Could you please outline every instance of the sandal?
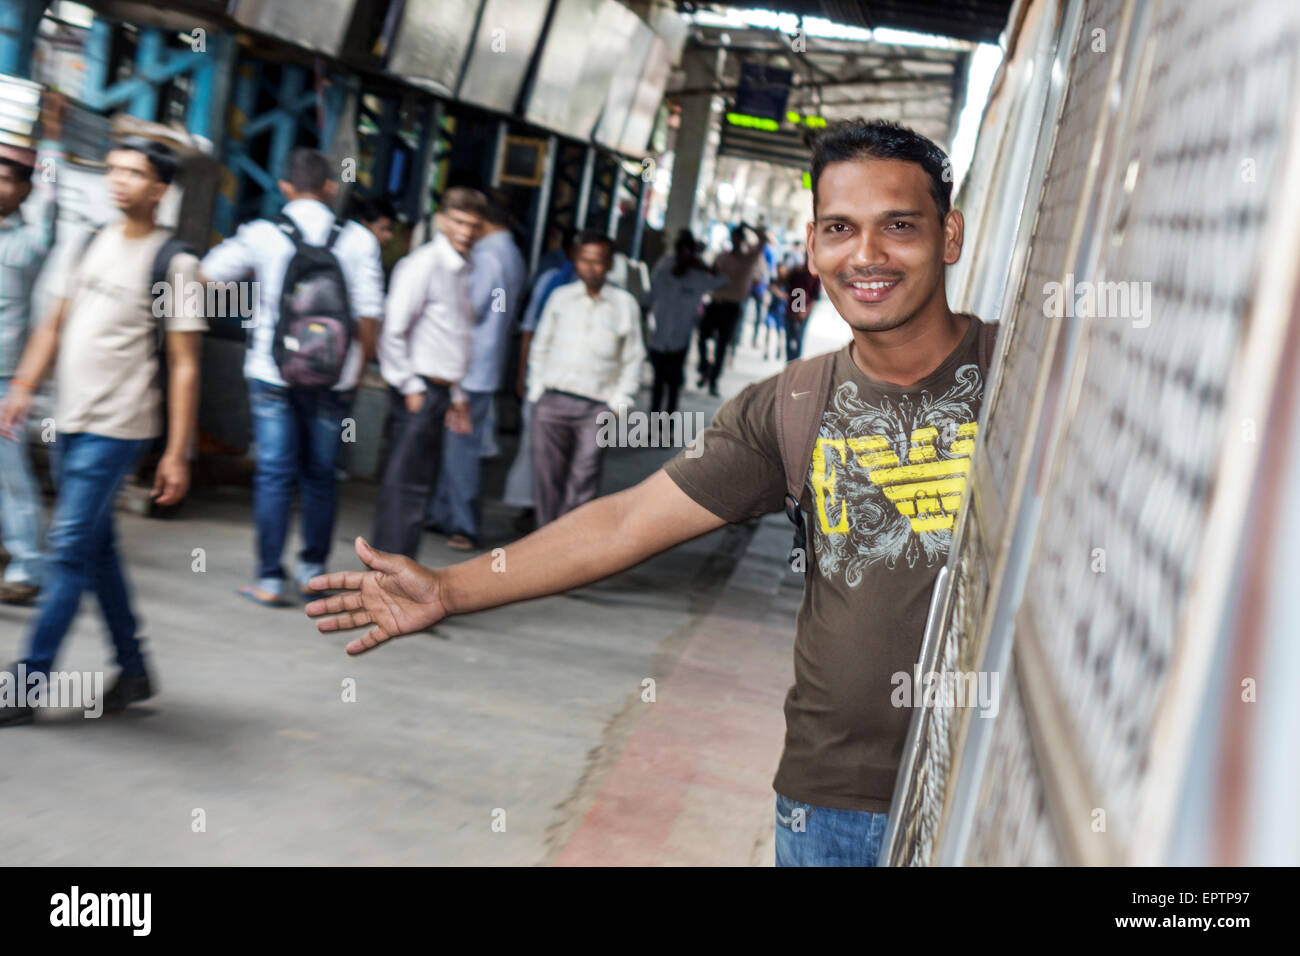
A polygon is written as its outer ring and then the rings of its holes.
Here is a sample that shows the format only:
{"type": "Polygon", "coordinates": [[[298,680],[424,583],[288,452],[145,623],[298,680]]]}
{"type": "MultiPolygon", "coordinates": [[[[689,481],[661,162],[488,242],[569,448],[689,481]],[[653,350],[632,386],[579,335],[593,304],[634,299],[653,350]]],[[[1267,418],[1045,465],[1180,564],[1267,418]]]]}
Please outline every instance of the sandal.
{"type": "Polygon", "coordinates": [[[237,593],[247,599],[265,607],[276,608],[289,607],[290,603],[281,596],[272,594],[261,590],[252,585],[239,586],[237,593]]]}

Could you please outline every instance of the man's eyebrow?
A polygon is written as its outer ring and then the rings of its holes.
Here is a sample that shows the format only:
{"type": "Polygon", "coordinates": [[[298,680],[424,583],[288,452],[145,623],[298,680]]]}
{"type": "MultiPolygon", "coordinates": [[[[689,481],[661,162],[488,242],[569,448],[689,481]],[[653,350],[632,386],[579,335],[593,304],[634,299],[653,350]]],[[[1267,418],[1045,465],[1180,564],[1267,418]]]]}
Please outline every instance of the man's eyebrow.
{"type": "MultiPolygon", "coordinates": [[[[872,217],[877,220],[908,218],[922,218],[925,214],[923,210],[907,209],[898,209],[896,210],[889,210],[872,217]]],[[[857,221],[854,217],[844,214],[826,214],[818,217],[818,222],[840,222],[852,224],[857,221]]]]}

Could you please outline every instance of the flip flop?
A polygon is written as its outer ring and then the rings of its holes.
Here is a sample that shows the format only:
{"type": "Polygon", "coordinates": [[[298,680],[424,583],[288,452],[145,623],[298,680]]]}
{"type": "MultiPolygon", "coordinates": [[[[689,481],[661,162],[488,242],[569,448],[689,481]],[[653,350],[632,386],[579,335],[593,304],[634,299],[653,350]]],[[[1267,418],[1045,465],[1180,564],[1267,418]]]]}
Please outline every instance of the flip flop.
{"type": "Polygon", "coordinates": [[[466,536],[457,534],[449,537],[446,542],[447,547],[453,550],[462,551],[470,551],[475,549],[475,544],[466,536]]]}
{"type": "Polygon", "coordinates": [[[274,608],[290,607],[290,602],[279,596],[275,596],[271,599],[259,597],[256,591],[258,590],[252,585],[239,586],[236,593],[255,603],[265,607],[274,608]]]}

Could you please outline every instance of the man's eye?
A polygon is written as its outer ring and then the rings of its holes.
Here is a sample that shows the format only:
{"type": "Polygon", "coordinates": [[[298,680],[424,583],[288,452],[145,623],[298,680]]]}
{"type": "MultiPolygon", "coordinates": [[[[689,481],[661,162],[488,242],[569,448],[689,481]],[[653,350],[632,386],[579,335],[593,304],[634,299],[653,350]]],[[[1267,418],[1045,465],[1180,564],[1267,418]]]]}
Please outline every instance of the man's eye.
{"type": "Polygon", "coordinates": [[[843,229],[847,229],[846,225],[842,223],[832,223],[827,227],[828,231],[835,232],[843,229]]]}
{"type": "Polygon", "coordinates": [[[898,230],[906,230],[912,228],[911,224],[905,221],[897,221],[891,224],[890,228],[898,230]]]}

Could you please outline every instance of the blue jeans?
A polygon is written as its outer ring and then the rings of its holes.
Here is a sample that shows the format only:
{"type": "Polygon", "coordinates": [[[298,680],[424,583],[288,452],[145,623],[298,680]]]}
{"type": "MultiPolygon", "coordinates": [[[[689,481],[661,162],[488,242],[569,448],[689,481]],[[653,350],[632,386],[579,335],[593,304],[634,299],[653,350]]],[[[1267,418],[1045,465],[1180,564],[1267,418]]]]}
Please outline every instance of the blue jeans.
{"type": "MultiPolygon", "coordinates": [[[[12,559],[5,570],[4,579],[7,583],[41,585],[43,566],[40,542],[41,504],[30,463],[25,422],[20,424],[22,435],[17,441],[0,436],[0,530],[4,547],[12,559]]],[[[0,376],[0,400],[4,399],[9,387],[9,378],[0,376]]]]}
{"type": "Polygon", "coordinates": [[[491,392],[468,392],[472,425],[471,435],[460,435],[448,429],[444,429],[442,459],[437,488],[428,508],[427,520],[451,534],[460,534],[477,542],[481,523],[481,500],[480,495],[481,459],[493,396],[491,392]]]}
{"type": "Polygon", "coordinates": [[[818,807],[776,794],[775,866],[876,866],[888,814],[818,807]]]}
{"type": "Polygon", "coordinates": [[[144,672],[136,619],[130,607],[130,594],[115,545],[114,502],[121,482],[152,443],[151,439],[123,440],[86,433],[60,434],[59,491],[48,535],[50,551],[38,614],[34,621],[25,658],[29,671],[49,671],[75,614],[84,590],[94,590],[116,651],[116,663],[126,675],[144,672]]]}
{"type": "Polygon", "coordinates": [[[324,572],[330,549],[336,513],[336,468],[341,448],[342,423],[356,393],[283,387],[249,379],[250,403],[256,452],[253,505],[257,533],[258,587],[275,594],[281,594],[285,575],[281,562],[295,489],[299,492],[303,546],[298,555],[297,578],[300,584],[324,572]]]}

